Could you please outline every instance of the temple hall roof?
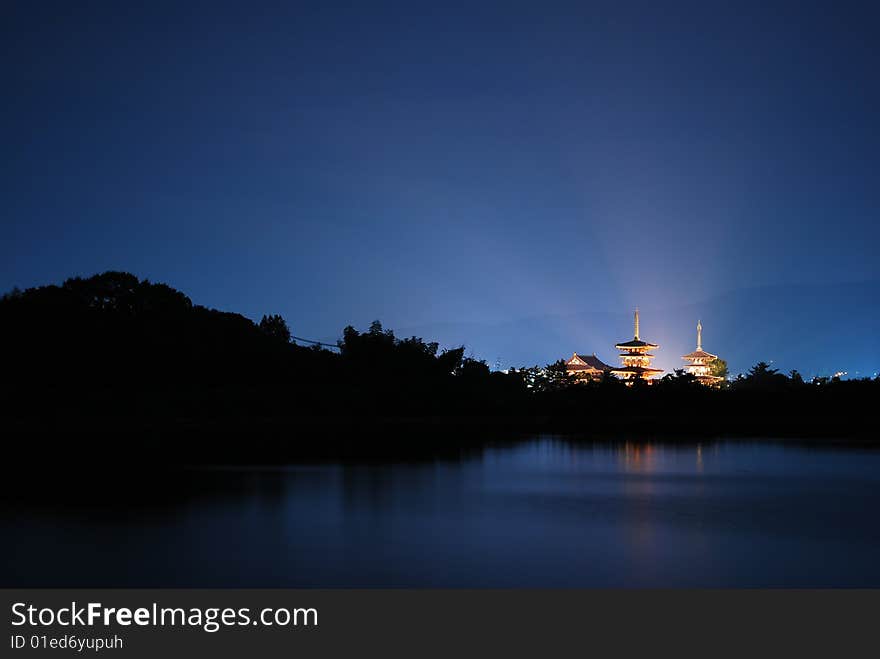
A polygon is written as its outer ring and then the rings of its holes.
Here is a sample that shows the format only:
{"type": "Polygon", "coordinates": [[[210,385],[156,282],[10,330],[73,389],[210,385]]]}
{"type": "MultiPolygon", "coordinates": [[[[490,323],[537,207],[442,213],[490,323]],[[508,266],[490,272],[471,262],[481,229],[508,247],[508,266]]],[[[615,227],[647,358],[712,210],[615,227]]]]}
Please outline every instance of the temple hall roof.
{"type": "Polygon", "coordinates": [[[586,364],[585,366],[577,364],[572,364],[570,359],[568,364],[571,369],[574,370],[590,368],[603,371],[612,369],[611,366],[603,362],[594,355],[588,355],[576,353],[572,356],[575,357],[575,356],[586,364]]]}

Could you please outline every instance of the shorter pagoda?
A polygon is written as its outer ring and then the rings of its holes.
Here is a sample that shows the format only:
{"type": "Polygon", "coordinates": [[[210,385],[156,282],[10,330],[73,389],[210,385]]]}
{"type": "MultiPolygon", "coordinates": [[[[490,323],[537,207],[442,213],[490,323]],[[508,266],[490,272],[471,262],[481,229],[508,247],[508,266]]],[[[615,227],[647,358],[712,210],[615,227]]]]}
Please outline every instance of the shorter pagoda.
{"type": "Polygon", "coordinates": [[[688,363],[685,370],[694,376],[701,383],[708,386],[716,386],[723,378],[718,376],[712,375],[712,364],[718,357],[703,350],[701,340],[702,326],[700,321],[697,322],[697,343],[696,350],[681,357],[688,363]]]}
{"type": "Polygon", "coordinates": [[[657,374],[662,373],[664,370],[654,368],[650,365],[655,356],[649,352],[660,347],[659,345],[647,342],[641,340],[639,334],[639,310],[636,308],[634,316],[634,336],[633,340],[618,344],[614,347],[621,352],[620,357],[623,366],[611,370],[614,375],[627,381],[627,384],[631,384],[637,379],[649,381],[657,374]]]}

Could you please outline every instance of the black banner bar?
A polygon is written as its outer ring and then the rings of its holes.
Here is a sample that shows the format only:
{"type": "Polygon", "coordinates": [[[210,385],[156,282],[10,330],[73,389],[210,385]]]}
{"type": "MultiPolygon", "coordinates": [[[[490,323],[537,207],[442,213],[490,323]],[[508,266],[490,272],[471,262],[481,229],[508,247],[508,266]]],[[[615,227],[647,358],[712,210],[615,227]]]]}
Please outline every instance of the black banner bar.
{"type": "Polygon", "coordinates": [[[801,652],[850,657],[876,650],[875,622],[880,598],[879,590],[775,591],[471,590],[2,590],[7,632],[0,655],[9,657],[68,656],[151,657],[347,657],[363,655],[388,657],[509,656],[646,656],[659,653],[680,656],[788,656],[801,652]]]}

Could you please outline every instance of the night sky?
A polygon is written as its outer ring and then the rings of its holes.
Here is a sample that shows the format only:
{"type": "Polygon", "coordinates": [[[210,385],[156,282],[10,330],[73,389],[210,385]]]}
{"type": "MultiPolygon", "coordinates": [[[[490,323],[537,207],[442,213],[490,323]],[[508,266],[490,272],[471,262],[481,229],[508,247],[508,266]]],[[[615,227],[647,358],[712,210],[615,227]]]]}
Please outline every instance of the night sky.
{"type": "Polygon", "coordinates": [[[251,316],[281,312],[297,335],[333,341],[348,323],[363,327],[376,317],[402,333],[415,332],[449,345],[465,340],[474,355],[502,366],[550,361],[578,349],[617,363],[610,342],[631,338],[631,309],[641,306],[643,337],[661,344],[657,365],[669,369],[693,346],[693,325],[702,318],[705,348],[728,357],[735,372],[763,359],[808,373],[841,369],[868,375],[880,368],[877,246],[880,235],[880,40],[874,3],[672,2],[411,2],[125,3],[5,3],[0,20],[2,211],[0,289],[22,288],[115,268],[174,285],[198,303],[251,316]]]}

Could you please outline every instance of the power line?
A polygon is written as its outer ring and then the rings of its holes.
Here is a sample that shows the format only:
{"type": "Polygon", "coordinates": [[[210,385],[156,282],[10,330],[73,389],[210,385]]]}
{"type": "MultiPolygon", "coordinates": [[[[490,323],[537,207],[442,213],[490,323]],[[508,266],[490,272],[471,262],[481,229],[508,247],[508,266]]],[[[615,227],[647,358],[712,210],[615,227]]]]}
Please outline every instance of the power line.
{"type": "Polygon", "coordinates": [[[295,336],[291,336],[293,340],[316,345],[336,349],[340,349],[338,345],[326,343],[318,341],[310,340],[295,336]]]}

